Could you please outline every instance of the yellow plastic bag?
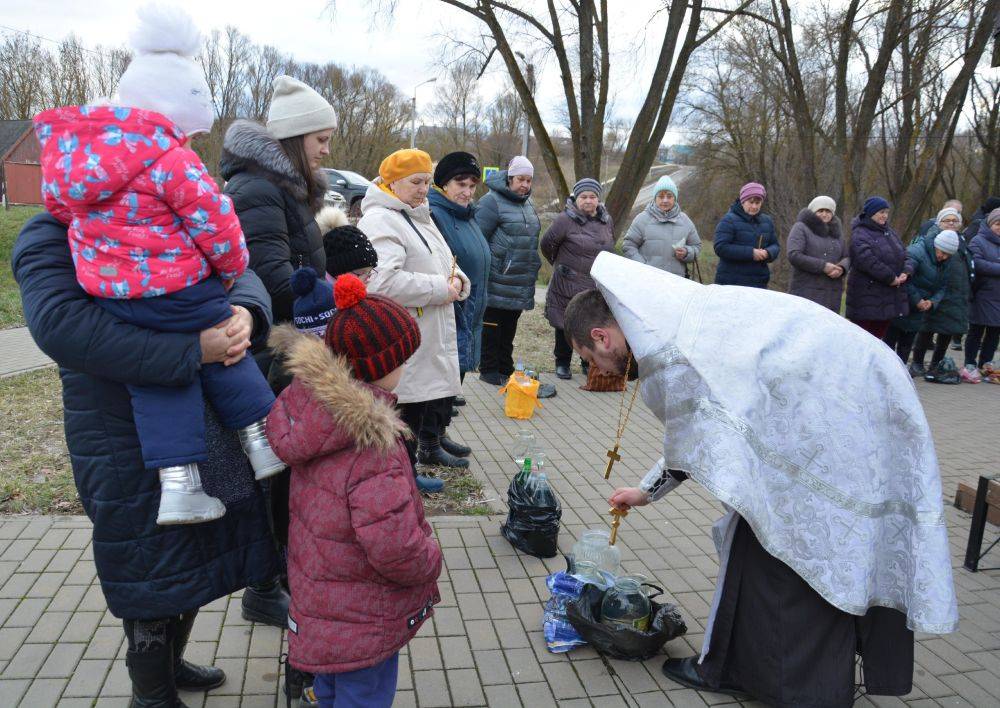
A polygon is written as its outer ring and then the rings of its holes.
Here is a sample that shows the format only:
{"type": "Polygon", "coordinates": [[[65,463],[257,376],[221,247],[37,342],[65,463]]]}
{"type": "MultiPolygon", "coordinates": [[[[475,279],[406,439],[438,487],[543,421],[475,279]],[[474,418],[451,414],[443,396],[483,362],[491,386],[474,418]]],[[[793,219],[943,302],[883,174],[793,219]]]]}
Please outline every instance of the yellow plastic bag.
{"type": "Polygon", "coordinates": [[[524,420],[530,419],[533,415],[536,407],[541,408],[542,406],[537,397],[540,381],[531,379],[516,371],[508,380],[507,384],[500,389],[498,393],[505,394],[505,413],[509,418],[524,420]]]}

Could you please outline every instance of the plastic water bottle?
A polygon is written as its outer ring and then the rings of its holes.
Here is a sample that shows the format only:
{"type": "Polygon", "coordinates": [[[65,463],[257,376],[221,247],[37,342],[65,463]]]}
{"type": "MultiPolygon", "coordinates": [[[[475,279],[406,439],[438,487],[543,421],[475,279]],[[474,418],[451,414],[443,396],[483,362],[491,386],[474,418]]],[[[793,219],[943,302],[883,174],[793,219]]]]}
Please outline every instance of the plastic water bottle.
{"type": "Polygon", "coordinates": [[[516,381],[523,384],[527,383],[529,380],[525,373],[525,369],[523,363],[522,357],[519,357],[516,365],[514,375],[516,381]]]}
{"type": "Polygon", "coordinates": [[[532,475],[531,494],[533,505],[537,507],[552,508],[556,505],[555,498],[544,472],[537,472],[532,475]]]}

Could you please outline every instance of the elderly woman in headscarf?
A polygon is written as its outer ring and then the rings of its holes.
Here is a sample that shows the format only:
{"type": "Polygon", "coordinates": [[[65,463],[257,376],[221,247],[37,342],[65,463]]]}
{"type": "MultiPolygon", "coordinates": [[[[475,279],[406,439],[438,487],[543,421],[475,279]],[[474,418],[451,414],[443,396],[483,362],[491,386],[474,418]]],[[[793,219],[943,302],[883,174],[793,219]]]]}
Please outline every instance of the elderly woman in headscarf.
{"type": "Polygon", "coordinates": [[[789,293],[808,299],[839,313],[843,297],[845,277],[850,265],[847,246],[842,235],[841,222],[835,214],[836,202],[828,196],[817,196],[798,215],[796,223],[792,226],[787,242],[787,255],[792,268],[792,274],[789,293]]]}
{"type": "Polygon", "coordinates": [[[682,277],[688,277],[688,264],[696,261],[701,249],[701,241],[693,222],[681,209],[678,199],[678,191],[674,181],[667,175],[663,175],[654,186],[654,196],[643,212],[636,216],[625,235],[622,244],[622,254],[631,259],[653,266],[682,277]]]}
{"type": "MultiPolygon", "coordinates": [[[[553,267],[553,274],[546,295],[545,316],[554,329],[554,354],[557,378],[571,379],[570,367],[573,351],[571,345],[565,338],[563,328],[565,308],[574,295],[594,287],[594,283],[589,274],[591,267],[599,252],[613,250],[614,240],[612,218],[601,201],[603,190],[601,183],[591,178],[583,178],[576,183],[562,213],[553,222],[541,240],[541,253],[553,267]]],[[[582,367],[585,374],[588,368],[584,361],[582,367]]]]}
{"type": "MultiPolygon", "coordinates": [[[[433,169],[430,155],[419,149],[403,149],[390,154],[380,165],[378,177],[368,189],[361,206],[363,215],[358,224],[378,253],[378,267],[368,285],[369,291],[389,297],[408,308],[417,321],[421,332],[421,345],[406,363],[401,381],[395,390],[402,417],[414,434],[416,443],[410,443],[413,462],[454,467],[468,467],[468,460],[452,455],[442,448],[441,441],[450,418],[452,398],[461,393],[455,317],[452,303],[466,299],[470,292],[470,280],[456,263],[453,253],[432,219],[427,197],[431,186],[433,169]]],[[[416,479],[421,491],[441,491],[442,481],[420,473],[416,479]]]]}

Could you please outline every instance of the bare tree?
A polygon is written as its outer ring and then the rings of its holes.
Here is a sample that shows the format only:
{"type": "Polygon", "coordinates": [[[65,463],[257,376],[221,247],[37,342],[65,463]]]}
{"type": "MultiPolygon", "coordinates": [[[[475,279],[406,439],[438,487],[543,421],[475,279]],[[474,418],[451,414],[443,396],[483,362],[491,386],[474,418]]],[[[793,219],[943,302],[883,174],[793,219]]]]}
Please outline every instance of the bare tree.
{"type": "MultiPolygon", "coordinates": [[[[576,177],[600,177],[611,78],[610,21],[608,0],[548,0],[544,3],[523,3],[494,0],[435,0],[477,19],[486,29],[483,56],[496,52],[500,57],[525,110],[545,167],[559,195],[568,195],[568,181],[562,167],[553,137],[541,116],[514,45],[520,40],[532,43],[540,52],[553,57],[558,66],[572,143],[573,166],[576,177]]],[[[645,97],[626,144],[624,160],[605,202],[618,229],[622,227],[636,194],[648,174],[671,119],[681,84],[693,53],[735,16],[734,12],[746,9],[754,0],[741,0],[729,8],[707,8],[701,0],[684,3],[671,3],[662,9],[666,22],[653,75],[649,80],[645,97]],[[723,18],[713,25],[704,19],[709,13],[723,18]]],[[[392,12],[397,0],[375,2],[377,9],[392,12]]]]}
{"type": "Polygon", "coordinates": [[[113,97],[121,76],[124,72],[131,60],[131,53],[123,47],[104,47],[98,46],[89,58],[89,64],[87,69],[90,77],[91,98],[113,97]]]}
{"type": "Polygon", "coordinates": [[[46,69],[51,59],[37,39],[25,33],[9,33],[4,36],[0,49],[0,119],[8,120],[29,119],[44,106],[46,91],[44,80],[46,69]]]}
{"type": "Polygon", "coordinates": [[[242,115],[255,120],[263,120],[266,116],[269,105],[273,79],[287,70],[292,61],[272,46],[252,46],[248,52],[246,64],[245,93],[241,108],[242,115]]]}
{"type": "Polygon", "coordinates": [[[71,34],[59,44],[55,54],[48,66],[46,74],[48,87],[47,101],[49,105],[70,105],[86,103],[91,97],[89,65],[85,49],[77,38],[71,34]]]}
{"type": "Polygon", "coordinates": [[[433,106],[433,112],[449,131],[451,139],[455,146],[466,149],[474,145],[480,130],[480,123],[483,107],[477,84],[481,71],[480,63],[470,56],[454,63],[449,67],[444,82],[440,82],[435,91],[436,100],[433,106]]]}
{"type": "Polygon", "coordinates": [[[231,25],[223,31],[215,30],[210,34],[200,58],[206,81],[209,87],[215,107],[217,119],[227,122],[238,116],[238,111],[242,102],[247,79],[247,66],[250,53],[250,43],[248,38],[231,25]]]}

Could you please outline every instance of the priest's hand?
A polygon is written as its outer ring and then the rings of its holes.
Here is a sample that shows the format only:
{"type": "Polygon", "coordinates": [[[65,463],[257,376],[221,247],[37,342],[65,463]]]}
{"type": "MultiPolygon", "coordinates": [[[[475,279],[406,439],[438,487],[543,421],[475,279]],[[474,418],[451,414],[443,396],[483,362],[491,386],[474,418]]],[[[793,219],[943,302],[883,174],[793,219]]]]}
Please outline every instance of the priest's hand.
{"type": "Polygon", "coordinates": [[[624,487],[616,489],[614,493],[609,497],[609,502],[612,507],[623,511],[627,511],[634,507],[644,506],[649,504],[648,494],[644,491],[636,487],[624,487]]]}

